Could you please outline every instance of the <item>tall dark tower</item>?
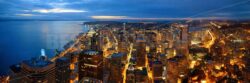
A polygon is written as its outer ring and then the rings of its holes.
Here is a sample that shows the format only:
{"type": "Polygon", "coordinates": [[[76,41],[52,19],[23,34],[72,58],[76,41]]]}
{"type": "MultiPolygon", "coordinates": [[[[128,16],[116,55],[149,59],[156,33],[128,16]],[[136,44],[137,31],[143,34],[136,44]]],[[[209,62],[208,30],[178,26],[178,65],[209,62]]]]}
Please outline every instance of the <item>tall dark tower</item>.
{"type": "Polygon", "coordinates": [[[126,27],[126,23],[123,23],[123,29],[119,31],[121,32],[118,33],[118,51],[121,52],[128,52],[128,45],[129,47],[128,42],[127,38],[128,40],[127,33],[125,27],[126,27]]]}
{"type": "Polygon", "coordinates": [[[109,61],[110,67],[110,72],[111,70],[109,77],[109,82],[114,83],[122,83],[123,81],[123,77],[124,79],[123,75],[123,71],[125,66],[123,62],[126,61],[127,57],[125,53],[118,52],[120,53],[115,53],[111,55],[110,62],[109,61]]]}
{"type": "Polygon", "coordinates": [[[103,80],[103,53],[102,51],[90,50],[86,50],[82,52],[81,52],[79,56],[79,60],[77,61],[79,61],[78,68],[79,80],[85,79],[92,80],[90,79],[95,79],[101,81],[103,80]]]}
{"type": "Polygon", "coordinates": [[[125,33],[126,29],[126,23],[123,23],[123,30],[125,33]]]}
{"type": "Polygon", "coordinates": [[[90,45],[91,48],[90,49],[94,50],[98,50],[98,35],[96,34],[94,34],[91,38],[90,42],[91,40],[91,47],[90,45]]]}
{"type": "Polygon", "coordinates": [[[56,83],[69,83],[70,81],[70,76],[71,70],[70,71],[70,66],[69,62],[70,64],[70,59],[65,57],[63,57],[56,60],[56,83]]]}
{"type": "Polygon", "coordinates": [[[137,38],[136,43],[137,43],[136,50],[136,66],[139,67],[145,67],[146,65],[146,42],[142,37],[138,37],[140,38],[137,38]]]}

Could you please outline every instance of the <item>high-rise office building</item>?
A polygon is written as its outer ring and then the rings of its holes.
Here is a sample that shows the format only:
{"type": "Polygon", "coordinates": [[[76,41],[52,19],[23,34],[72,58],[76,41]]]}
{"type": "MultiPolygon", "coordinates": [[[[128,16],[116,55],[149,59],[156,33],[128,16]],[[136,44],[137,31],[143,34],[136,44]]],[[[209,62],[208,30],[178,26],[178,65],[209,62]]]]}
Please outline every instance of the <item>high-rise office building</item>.
{"type": "Polygon", "coordinates": [[[110,63],[110,72],[111,70],[110,75],[110,80],[109,78],[110,82],[117,83],[122,83],[123,81],[123,73],[125,65],[126,59],[127,58],[125,53],[114,53],[113,55],[112,53],[110,60],[111,60],[110,63]]]}
{"type": "Polygon", "coordinates": [[[56,70],[56,83],[69,83],[70,81],[70,72],[71,74],[70,67],[70,59],[65,57],[63,57],[56,60],[56,66],[55,64],[56,70]]]}
{"type": "Polygon", "coordinates": [[[93,79],[101,81],[103,80],[103,53],[102,51],[90,50],[84,50],[84,51],[80,53],[78,63],[79,61],[78,66],[79,81],[80,80],[84,79],[88,79],[90,80],[91,78],[93,82],[93,79]]]}
{"type": "Polygon", "coordinates": [[[137,69],[135,71],[135,83],[150,83],[148,76],[147,69],[145,68],[141,69],[143,70],[137,69]]]}
{"type": "Polygon", "coordinates": [[[129,66],[126,72],[126,83],[135,83],[135,67],[134,69],[133,65],[129,65],[129,66]]]}
{"type": "Polygon", "coordinates": [[[152,65],[152,69],[154,80],[155,83],[164,83],[163,69],[163,63],[160,61],[154,61],[152,65]]]}
{"type": "Polygon", "coordinates": [[[137,42],[136,51],[136,66],[139,67],[145,67],[146,65],[146,57],[147,59],[146,55],[147,57],[146,50],[146,44],[145,40],[141,37],[137,38],[136,44],[137,42]]]}

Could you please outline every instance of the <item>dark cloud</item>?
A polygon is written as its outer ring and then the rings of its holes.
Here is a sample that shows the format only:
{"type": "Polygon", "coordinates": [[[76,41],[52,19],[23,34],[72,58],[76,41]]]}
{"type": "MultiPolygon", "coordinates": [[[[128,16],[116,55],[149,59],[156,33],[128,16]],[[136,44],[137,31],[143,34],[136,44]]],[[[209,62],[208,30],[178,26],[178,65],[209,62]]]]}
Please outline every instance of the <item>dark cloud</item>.
{"type": "Polygon", "coordinates": [[[245,0],[205,0],[207,1],[201,0],[0,0],[0,13],[1,17],[21,18],[23,19],[27,18],[42,19],[46,18],[51,19],[88,19],[92,16],[123,16],[139,18],[185,18],[203,12],[220,8],[223,8],[219,10],[205,13],[195,17],[212,17],[210,16],[219,17],[230,17],[234,18],[241,17],[246,17],[250,15],[249,10],[250,12],[250,3],[245,0]],[[224,8],[223,7],[234,4],[239,2],[243,2],[239,4],[228,8],[224,8]],[[83,12],[75,12],[77,11],[85,11],[83,12]],[[34,10],[40,10],[35,12],[34,10]]]}

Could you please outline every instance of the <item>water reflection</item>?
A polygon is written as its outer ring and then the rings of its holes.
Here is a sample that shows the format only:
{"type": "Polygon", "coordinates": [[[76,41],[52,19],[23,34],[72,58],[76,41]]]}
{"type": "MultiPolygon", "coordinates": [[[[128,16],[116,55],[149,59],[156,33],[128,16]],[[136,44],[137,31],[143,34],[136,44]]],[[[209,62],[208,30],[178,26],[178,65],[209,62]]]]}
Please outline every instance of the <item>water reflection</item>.
{"type": "Polygon", "coordinates": [[[46,54],[51,58],[54,54],[55,49],[63,49],[63,46],[68,42],[72,40],[77,35],[82,32],[85,32],[89,29],[82,27],[84,26],[80,25],[83,21],[1,21],[0,24],[0,39],[1,37],[0,46],[0,53],[1,51],[0,59],[0,63],[1,67],[0,70],[0,74],[3,74],[7,72],[9,68],[8,67],[13,64],[17,63],[23,60],[30,59],[31,57],[35,57],[40,55],[40,51],[42,48],[46,50],[46,54]]]}

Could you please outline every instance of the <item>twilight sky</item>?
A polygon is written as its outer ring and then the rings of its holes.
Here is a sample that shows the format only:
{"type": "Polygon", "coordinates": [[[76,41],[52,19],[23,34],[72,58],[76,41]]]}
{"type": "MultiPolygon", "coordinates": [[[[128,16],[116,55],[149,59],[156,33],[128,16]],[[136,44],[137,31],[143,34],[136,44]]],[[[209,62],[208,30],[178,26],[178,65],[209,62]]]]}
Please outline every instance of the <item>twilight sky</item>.
{"type": "Polygon", "coordinates": [[[72,19],[70,20],[79,19],[136,19],[161,20],[174,19],[197,18],[239,18],[243,19],[250,18],[250,0],[0,0],[0,19],[72,19]]]}

